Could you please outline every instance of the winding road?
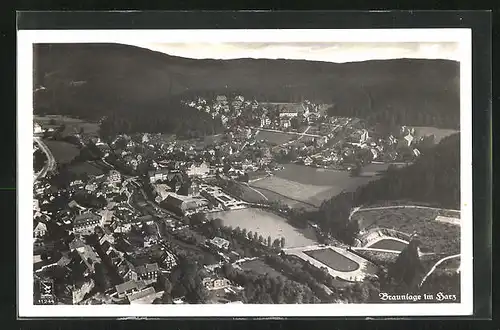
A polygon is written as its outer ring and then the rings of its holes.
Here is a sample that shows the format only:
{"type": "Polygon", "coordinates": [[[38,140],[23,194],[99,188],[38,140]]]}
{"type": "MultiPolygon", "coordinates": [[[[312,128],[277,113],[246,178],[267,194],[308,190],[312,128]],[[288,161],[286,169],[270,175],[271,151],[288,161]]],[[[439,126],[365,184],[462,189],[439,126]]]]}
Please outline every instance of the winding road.
{"type": "Polygon", "coordinates": [[[56,166],[56,162],[50,150],[45,144],[39,137],[34,137],[33,140],[46,155],[47,157],[47,161],[44,166],[39,172],[35,174],[35,180],[42,178],[46,176],[48,172],[55,170],[56,166]]]}
{"type": "Polygon", "coordinates": [[[433,273],[440,264],[450,259],[457,258],[458,258],[462,255],[459,254],[454,255],[450,256],[449,256],[442,259],[437,262],[436,263],[424,277],[419,285],[421,287],[429,276],[433,273]]]}

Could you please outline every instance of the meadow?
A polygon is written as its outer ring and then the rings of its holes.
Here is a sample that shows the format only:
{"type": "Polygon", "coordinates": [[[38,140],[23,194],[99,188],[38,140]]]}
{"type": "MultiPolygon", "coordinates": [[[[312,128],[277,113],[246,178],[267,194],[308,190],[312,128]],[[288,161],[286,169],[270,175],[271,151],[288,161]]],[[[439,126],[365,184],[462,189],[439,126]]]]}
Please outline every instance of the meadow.
{"type": "Polygon", "coordinates": [[[319,207],[323,201],[331,198],[344,191],[353,191],[360,186],[378,178],[375,172],[382,169],[384,165],[371,165],[370,174],[363,174],[358,177],[351,177],[349,172],[336,170],[317,168],[293,164],[287,164],[283,170],[278,171],[272,176],[250,183],[252,187],[259,190],[271,200],[279,200],[293,207],[302,203],[308,206],[319,207]]]}
{"type": "Polygon", "coordinates": [[[375,228],[390,228],[410,234],[417,233],[420,241],[422,242],[422,249],[437,253],[454,254],[460,252],[460,226],[453,225],[446,223],[435,221],[436,216],[440,211],[431,209],[403,208],[401,209],[383,209],[368,211],[360,211],[354,214],[352,219],[358,221],[360,229],[365,230],[375,228]]]}
{"type": "Polygon", "coordinates": [[[34,116],[34,120],[40,123],[43,128],[53,128],[55,129],[64,123],[65,128],[62,134],[64,136],[66,136],[78,133],[83,129],[84,133],[88,135],[98,136],[99,128],[99,124],[85,121],[81,119],[58,115],[48,115],[44,116],[34,116]],[[53,122],[53,124],[50,123],[53,122]]]}

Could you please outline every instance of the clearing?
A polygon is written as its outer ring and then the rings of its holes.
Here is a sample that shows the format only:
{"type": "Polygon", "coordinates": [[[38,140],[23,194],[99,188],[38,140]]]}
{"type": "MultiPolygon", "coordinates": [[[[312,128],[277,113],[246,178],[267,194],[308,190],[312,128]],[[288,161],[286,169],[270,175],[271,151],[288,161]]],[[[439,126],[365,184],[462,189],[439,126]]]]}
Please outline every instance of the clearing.
{"type": "Polygon", "coordinates": [[[38,122],[44,128],[52,128],[56,129],[63,124],[65,125],[65,129],[63,132],[63,136],[66,136],[79,133],[82,128],[85,135],[98,136],[99,128],[99,124],[85,121],[81,119],[58,115],[47,115],[45,116],[34,116],[34,121],[38,122]]]}
{"type": "Polygon", "coordinates": [[[331,198],[344,191],[354,191],[360,186],[379,178],[374,172],[382,170],[387,166],[383,165],[370,165],[369,171],[374,175],[364,175],[357,177],[351,177],[349,172],[329,169],[317,168],[294,164],[286,164],[283,170],[278,171],[272,176],[250,183],[250,185],[263,193],[270,200],[278,200],[287,204],[292,207],[300,206],[301,203],[308,207],[319,207],[323,201],[331,198]]]}

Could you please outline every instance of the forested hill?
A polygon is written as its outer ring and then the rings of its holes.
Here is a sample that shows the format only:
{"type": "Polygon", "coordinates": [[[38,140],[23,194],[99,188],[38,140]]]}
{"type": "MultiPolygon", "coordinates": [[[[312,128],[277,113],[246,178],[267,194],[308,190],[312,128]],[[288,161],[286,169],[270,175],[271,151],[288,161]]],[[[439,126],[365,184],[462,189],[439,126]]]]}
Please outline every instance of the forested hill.
{"type": "Polygon", "coordinates": [[[35,113],[56,112],[94,119],[115,113],[117,118],[127,121],[121,125],[130,129],[137,129],[135,122],[146,118],[160,128],[166,130],[180,130],[178,115],[182,113],[183,120],[209,132],[218,128],[208,116],[197,114],[191,110],[179,106],[179,99],[186,96],[212,96],[218,93],[237,93],[262,101],[287,102],[298,102],[304,99],[335,105],[330,111],[335,114],[382,120],[393,118],[400,124],[419,126],[434,126],[446,128],[459,128],[459,62],[443,60],[422,60],[408,59],[356,62],[339,64],[333,63],[290,60],[241,59],[235,60],[197,60],[175,57],[137,47],[115,44],[43,44],[34,46],[34,88],[45,87],[35,93],[35,113]]]}
{"type": "Polygon", "coordinates": [[[460,209],[460,132],[443,139],[439,144],[416,160],[415,163],[407,167],[397,170],[388,171],[386,175],[381,179],[370,183],[362,187],[356,192],[355,198],[356,204],[367,204],[383,200],[392,200],[405,199],[432,204],[445,208],[460,209]]]}

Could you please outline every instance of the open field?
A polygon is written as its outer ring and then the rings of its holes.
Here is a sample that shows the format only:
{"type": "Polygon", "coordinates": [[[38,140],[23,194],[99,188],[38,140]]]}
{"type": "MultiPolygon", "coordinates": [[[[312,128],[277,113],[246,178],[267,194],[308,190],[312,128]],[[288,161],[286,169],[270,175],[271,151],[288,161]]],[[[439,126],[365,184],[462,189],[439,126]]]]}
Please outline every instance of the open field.
{"type": "MultiPolygon", "coordinates": [[[[369,175],[357,177],[351,177],[349,172],[335,170],[316,168],[301,165],[291,164],[287,164],[283,170],[275,172],[274,176],[269,177],[250,183],[251,186],[259,190],[265,195],[269,192],[278,194],[280,196],[269,196],[268,199],[273,200],[279,200],[293,207],[298,203],[302,202],[311,205],[315,207],[319,207],[323,201],[331,198],[344,191],[353,191],[358,187],[378,178],[376,175],[369,175]],[[286,197],[295,201],[286,201],[286,197]]],[[[374,171],[382,166],[372,165],[376,167],[369,170],[374,171]]]]}
{"type": "Polygon", "coordinates": [[[79,133],[81,128],[83,128],[84,133],[88,135],[92,135],[97,136],[99,129],[99,124],[95,123],[87,122],[83,120],[59,115],[48,115],[44,116],[34,116],[34,120],[39,123],[40,123],[43,128],[56,128],[63,124],[65,125],[65,130],[63,131],[63,135],[69,135],[79,133]],[[55,125],[50,124],[52,120],[55,125]]]}
{"type": "Polygon", "coordinates": [[[371,245],[370,245],[366,247],[377,249],[400,251],[401,251],[406,248],[407,244],[399,240],[398,240],[387,238],[388,239],[383,239],[378,241],[371,245]]]}
{"type": "Polygon", "coordinates": [[[361,266],[354,261],[331,249],[326,249],[321,249],[309,251],[304,251],[305,254],[317,260],[331,268],[337,270],[337,271],[348,272],[356,270],[361,266]]]}
{"type": "Polygon", "coordinates": [[[93,175],[98,176],[105,173],[105,171],[97,166],[90,162],[83,162],[85,163],[80,163],[72,165],[69,167],[69,171],[75,174],[81,174],[85,173],[89,175],[93,175]]]}
{"type": "Polygon", "coordinates": [[[54,157],[57,163],[63,164],[71,162],[80,152],[78,148],[74,145],[70,143],[62,141],[44,140],[44,142],[50,150],[54,157]]]}
{"type": "Polygon", "coordinates": [[[366,211],[361,210],[353,215],[352,219],[358,221],[361,230],[367,230],[375,228],[389,228],[404,232],[408,234],[417,233],[422,244],[422,249],[429,250],[430,252],[455,254],[460,252],[460,227],[455,225],[441,222],[434,220],[439,213],[439,210],[430,209],[408,208],[399,208],[397,209],[382,209],[366,211]]]}
{"type": "Polygon", "coordinates": [[[281,145],[289,141],[297,138],[297,136],[295,135],[277,132],[265,131],[259,131],[259,132],[256,136],[256,140],[261,141],[259,140],[264,140],[272,144],[281,145]]]}
{"type": "Polygon", "coordinates": [[[415,136],[418,137],[434,135],[435,137],[435,141],[436,145],[438,143],[444,138],[455,133],[459,132],[459,131],[451,129],[445,129],[433,127],[414,127],[415,129],[415,136]]]}
{"type": "Polygon", "coordinates": [[[290,225],[287,220],[273,213],[259,209],[251,208],[237,210],[227,211],[206,214],[210,219],[219,218],[222,220],[224,226],[228,226],[244,228],[248,231],[256,232],[266,238],[271,235],[272,240],[283,237],[285,238],[285,247],[297,247],[317,244],[315,234],[310,230],[300,230],[290,225]]]}
{"type": "Polygon", "coordinates": [[[262,275],[268,275],[275,278],[280,278],[280,277],[284,279],[287,278],[285,276],[268,265],[263,261],[259,259],[254,259],[256,260],[245,261],[238,265],[244,270],[249,270],[262,275]]]}

